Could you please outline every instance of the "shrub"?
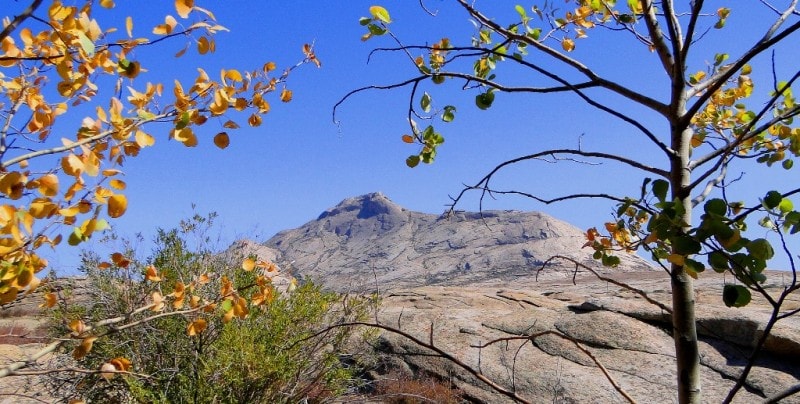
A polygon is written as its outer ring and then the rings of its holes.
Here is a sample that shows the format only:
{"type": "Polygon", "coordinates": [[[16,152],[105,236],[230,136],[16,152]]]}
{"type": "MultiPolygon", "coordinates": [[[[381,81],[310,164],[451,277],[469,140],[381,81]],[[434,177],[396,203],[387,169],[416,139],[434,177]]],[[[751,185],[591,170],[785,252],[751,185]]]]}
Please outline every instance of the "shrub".
{"type": "MultiPolygon", "coordinates": [[[[257,282],[257,271],[233,270],[245,259],[229,252],[216,254],[206,247],[209,238],[202,236],[212,224],[214,215],[207,217],[196,216],[172,230],[158,230],[154,253],[149,259],[135,260],[123,267],[103,265],[97,254],[85,253],[82,270],[87,276],[92,305],[87,308],[88,317],[94,321],[133,314],[136,309],[145,305],[154,289],[172,290],[177,283],[195,279],[202,274],[216,274],[208,282],[220,284],[206,289],[219,291],[223,274],[233,280],[241,296],[248,302],[241,317],[210,316],[205,329],[193,336],[187,335],[187,328],[194,319],[194,314],[168,315],[116,332],[114,338],[100,338],[80,364],[87,369],[99,369],[109,358],[124,357],[132,363],[131,373],[106,380],[99,374],[76,374],[65,384],[62,379],[56,387],[62,398],[79,398],[97,402],[210,402],[227,403],[250,402],[294,402],[332,397],[354,388],[358,383],[358,369],[339,359],[346,346],[366,346],[366,344],[348,344],[354,339],[364,338],[365,334],[350,327],[337,328],[316,337],[316,331],[334,323],[364,320],[372,303],[369,299],[338,296],[310,283],[302,284],[291,292],[281,292],[270,286],[264,298],[270,303],[257,306],[251,304],[259,288],[247,287],[257,282]],[[157,267],[161,282],[147,282],[144,275],[150,265],[157,267]],[[198,235],[200,241],[193,248],[187,240],[198,235]]],[[[71,315],[63,312],[57,315],[66,323],[71,315]]],[[[225,312],[226,300],[216,309],[225,312]]],[[[130,248],[126,256],[135,257],[135,251],[130,248]]]]}

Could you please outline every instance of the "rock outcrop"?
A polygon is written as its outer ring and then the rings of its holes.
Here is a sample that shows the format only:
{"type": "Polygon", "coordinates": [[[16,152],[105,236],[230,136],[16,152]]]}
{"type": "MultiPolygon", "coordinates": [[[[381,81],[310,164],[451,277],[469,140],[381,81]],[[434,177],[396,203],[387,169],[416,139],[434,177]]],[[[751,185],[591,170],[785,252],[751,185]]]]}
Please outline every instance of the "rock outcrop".
{"type": "MultiPolygon", "coordinates": [[[[424,287],[394,292],[384,298],[379,316],[381,323],[400,329],[453,355],[503,387],[532,402],[576,403],[625,402],[589,355],[577,348],[575,342],[594,356],[625,391],[639,402],[668,403],[677,401],[674,349],[669,315],[633,293],[594,278],[582,277],[574,284],[556,280],[544,281],[525,289],[442,287],[424,287]],[[491,341],[499,341],[478,349],[491,341]]],[[[757,299],[744,309],[728,308],[721,304],[722,275],[705,274],[698,282],[698,330],[701,336],[702,387],[705,402],[721,402],[734,384],[763,329],[770,308],[764,300],[757,299]]],[[[735,402],[744,403],[758,402],[800,382],[800,319],[791,317],[778,323],[735,402]]],[[[450,381],[474,401],[492,403],[513,402],[449,361],[431,357],[429,352],[400,335],[385,332],[381,335],[383,351],[394,353],[395,366],[413,373],[431,374],[450,381]]],[[[616,277],[646,292],[657,301],[668,303],[671,296],[662,288],[670,282],[663,273],[620,274],[616,277]]],[[[785,307],[790,310],[800,307],[800,299],[796,297],[785,307]]],[[[800,397],[792,396],[780,402],[800,404],[800,397]]],[[[766,287],[773,292],[783,287],[774,283],[766,287]]]]}
{"type": "MultiPolygon", "coordinates": [[[[556,255],[564,255],[594,266],[590,249],[581,249],[585,239],[583,231],[567,223],[542,213],[513,211],[456,212],[450,215],[435,215],[410,211],[399,206],[379,192],[347,199],[299,228],[280,232],[264,245],[279,251],[279,264],[293,269],[295,276],[313,279],[332,289],[341,291],[368,290],[431,285],[467,286],[508,284],[522,277],[530,278],[547,258],[556,255]]],[[[572,278],[574,266],[556,262],[541,273],[540,279],[572,278]]],[[[640,271],[648,268],[647,262],[628,254],[617,271],[640,271]]]]}

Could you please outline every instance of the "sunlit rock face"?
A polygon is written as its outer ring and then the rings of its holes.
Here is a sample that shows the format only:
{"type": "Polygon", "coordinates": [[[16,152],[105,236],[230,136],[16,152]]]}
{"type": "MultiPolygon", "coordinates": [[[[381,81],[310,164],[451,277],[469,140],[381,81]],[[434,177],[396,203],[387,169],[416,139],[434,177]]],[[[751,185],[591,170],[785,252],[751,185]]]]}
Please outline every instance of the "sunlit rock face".
{"type": "MultiPolygon", "coordinates": [[[[451,215],[436,215],[410,211],[396,204],[380,192],[346,199],[297,229],[280,232],[264,244],[278,251],[281,265],[294,271],[295,276],[317,280],[329,288],[342,291],[364,290],[429,285],[501,285],[506,283],[532,280],[543,262],[553,255],[565,255],[597,268],[597,263],[590,258],[592,250],[583,248],[585,237],[583,231],[567,223],[539,212],[502,211],[458,212],[451,215]]],[[[575,265],[562,263],[545,268],[539,275],[539,279],[572,278],[575,265]]],[[[634,255],[626,255],[617,271],[645,270],[648,264],[634,255]]]]}

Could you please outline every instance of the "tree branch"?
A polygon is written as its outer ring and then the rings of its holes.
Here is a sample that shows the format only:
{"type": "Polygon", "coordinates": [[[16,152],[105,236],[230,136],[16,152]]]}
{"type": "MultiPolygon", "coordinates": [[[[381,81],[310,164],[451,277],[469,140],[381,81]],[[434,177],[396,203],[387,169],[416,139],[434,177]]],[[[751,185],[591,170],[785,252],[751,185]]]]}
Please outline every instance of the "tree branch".
{"type": "MultiPolygon", "coordinates": [[[[601,275],[589,266],[579,262],[573,258],[565,256],[557,255],[549,258],[543,263],[537,271],[536,276],[538,280],[538,274],[545,269],[545,266],[557,259],[568,261],[575,265],[575,270],[574,274],[576,275],[580,267],[581,268],[590,272],[597,278],[603,281],[619,286],[640,296],[650,303],[656,306],[665,312],[671,315],[672,313],[672,309],[659,301],[653,299],[644,291],[620,281],[601,275]]],[[[575,276],[573,276],[573,282],[575,285],[575,276]]]]}
{"type": "Polygon", "coordinates": [[[793,24],[774,36],[772,36],[791,14],[790,9],[796,6],[798,0],[794,0],[789,8],[776,21],[759,41],[745,53],[727,69],[720,70],[704,82],[694,86],[687,91],[687,99],[697,96],[697,100],[689,107],[686,113],[682,118],[683,124],[687,124],[691,119],[706,103],[714,93],[718,90],[737,72],[752,59],[798,30],[800,27],[800,21],[793,24]]]}
{"type": "MultiPolygon", "coordinates": [[[[652,0],[646,0],[642,2],[644,11],[643,18],[647,27],[652,43],[664,69],[668,76],[672,76],[676,66],[675,57],[671,54],[662,30],[659,25],[656,14],[655,7],[652,0]]],[[[668,1],[663,1],[665,9],[664,11],[667,15],[668,25],[670,25],[670,20],[669,15],[673,13],[671,9],[671,4],[667,5],[668,1]]],[[[674,32],[671,32],[671,35],[674,39],[674,32]]]]}
{"type": "Polygon", "coordinates": [[[0,33],[0,41],[4,40],[7,37],[23,22],[30,17],[31,17],[36,10],[41,4],[43,0],[33,0],[33,2],[20,14],[14,17],[14,18],[0,33]]]}
{"type": "Polygon", "coordinates": [[[625,87],[617,83],[602,78],[595,73],[585,65],[574,59],[567,56],[560,52],[526,36],[513,33],[498,24],[482,14],[464,0],[457,1],[475,18],[480,22],[495,31],[510,39],[528,44],[573,68],[588,77],[591,81],[595,81],[599,83],[601,87],[606,88],[665,116],[668,114],[668,107],[664,104],[625,87]]]}

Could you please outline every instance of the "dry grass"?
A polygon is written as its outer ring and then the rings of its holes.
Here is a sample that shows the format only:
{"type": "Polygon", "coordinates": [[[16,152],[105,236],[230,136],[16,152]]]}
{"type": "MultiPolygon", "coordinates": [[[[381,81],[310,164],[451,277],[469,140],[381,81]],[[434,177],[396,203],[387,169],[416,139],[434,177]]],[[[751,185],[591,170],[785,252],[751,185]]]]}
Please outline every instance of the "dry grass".
{"type": "Polygon", "coordinates": [[[396,404],[424,404],[428,403],[445,404],[456,404],[462,402],[461,392],[449,383],[432,377],[411,377],[395,371],[390,373],[377,382],[373,398],[380,399],[382,402],[396,404]]]}

